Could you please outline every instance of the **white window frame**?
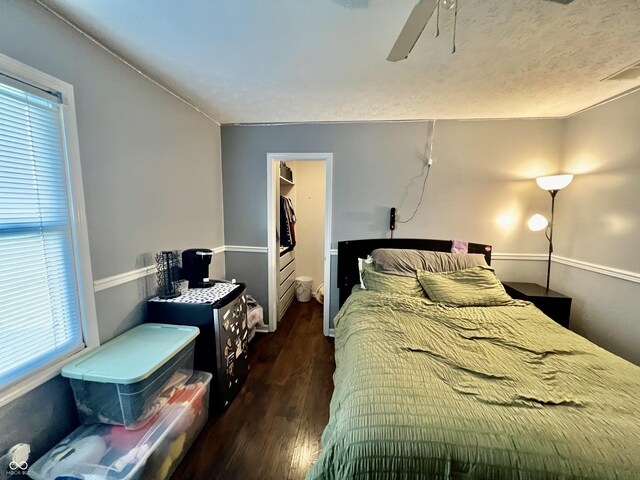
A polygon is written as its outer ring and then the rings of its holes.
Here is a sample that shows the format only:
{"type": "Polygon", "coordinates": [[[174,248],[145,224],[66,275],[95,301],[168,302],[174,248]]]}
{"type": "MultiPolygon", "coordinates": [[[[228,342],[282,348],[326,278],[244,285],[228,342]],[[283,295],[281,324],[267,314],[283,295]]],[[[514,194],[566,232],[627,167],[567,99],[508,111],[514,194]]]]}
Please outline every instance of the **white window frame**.
{"type": "Polygon", "coordinates": [[[59,92],[62,97],[62,140],[66,155],[68,196],[70,207],[76,271],[78,299],[81,312],[83,338],[85,346],[82,350],[35,370],[25,377],[7,386],[0,390],[0,407],[32,390],[58,375],[64,365],[93,348],[100,346],[99,338],[88,235],[82,178],[73,86],[67,83],[4,55],[0,53],[0,72],[11,77],[48,90],[59,92]]]}

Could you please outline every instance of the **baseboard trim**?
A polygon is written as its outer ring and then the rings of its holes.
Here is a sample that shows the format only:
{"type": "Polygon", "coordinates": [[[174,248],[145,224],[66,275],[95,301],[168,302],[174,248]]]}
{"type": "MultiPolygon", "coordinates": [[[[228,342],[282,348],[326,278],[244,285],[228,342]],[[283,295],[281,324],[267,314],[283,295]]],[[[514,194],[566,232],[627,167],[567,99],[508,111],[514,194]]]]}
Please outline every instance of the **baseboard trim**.
{"type": "MultiPolygon", "coordinates": [[[[625,270],[554,255],[551,262],[563,265],[635,283],[640,283],[640,273],[625,270]]],[[[94,291],[98,292],[124,284],[155,274],[156,270],[155,265],[144,267],[94,281],[94,291]]],[[[492,260],[501,261],[546,261],[549,255],[545,254],[521,253],[494,253],[492,255],[492,260]]],[[[226,245],[212,248],[215,255],[225,252],[244,253],[254,253],[267,254],[267,247],[232,245],[226,245]]],[[[337,249],[331,249],[330,254],[335,257],[338,253],[337,249]]]]}

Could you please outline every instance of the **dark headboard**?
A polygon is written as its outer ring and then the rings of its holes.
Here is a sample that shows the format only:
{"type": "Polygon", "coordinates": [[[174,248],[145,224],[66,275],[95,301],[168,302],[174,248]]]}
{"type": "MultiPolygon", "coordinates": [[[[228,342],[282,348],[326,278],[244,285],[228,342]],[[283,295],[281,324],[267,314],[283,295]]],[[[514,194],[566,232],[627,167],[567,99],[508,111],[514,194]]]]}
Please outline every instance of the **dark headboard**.
{"type": "MultiPolygon", "coordinates": [[[[374,249],[383,248],[410,249],[446,252],[451,252],[452,240],[410,239],[395,239],[383,238],[381,239],[373,239],[355,240],[338,242],[338,287],[340,291],[340,307],[346,301],[354,285],[359,284],[359,274],[357,262],[357,258],[366,258],[374,249]]],[[[484,254],[487,264],[491,265],[491,256],[492,246],[483,244],[468,243],[468,253],[479,253],[484,254]]]]}

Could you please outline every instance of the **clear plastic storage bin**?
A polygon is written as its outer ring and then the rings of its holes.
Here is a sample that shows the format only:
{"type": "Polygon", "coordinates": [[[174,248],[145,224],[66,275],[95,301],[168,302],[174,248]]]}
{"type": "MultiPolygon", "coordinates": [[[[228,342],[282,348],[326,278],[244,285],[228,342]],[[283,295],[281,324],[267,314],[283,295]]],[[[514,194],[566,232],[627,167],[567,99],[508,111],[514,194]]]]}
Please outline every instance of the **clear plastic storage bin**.
{"type": "Polygon", "coordinates": [[[195,337],[200,333],[197,327],[156,324],[143,324],[88,353],[63,368],[62,375],[70,379],[81,422],[123,425],[129,429],[137,429],[160,410],[167,402],[173,388],[184,384],[193,373],[195,337]]]}
{"type": "Polygon", "coordinates": [[[165,408],[140,429],[133,431],[115,425],[83,425],[36,462],[29,470],[29,475],[35,480],[53,480],[57,478],[68,478],[88,480],[167,480],[176,469],[207,420],[211,373],[196,372],[185,385],[175,388],[165,408]]]}

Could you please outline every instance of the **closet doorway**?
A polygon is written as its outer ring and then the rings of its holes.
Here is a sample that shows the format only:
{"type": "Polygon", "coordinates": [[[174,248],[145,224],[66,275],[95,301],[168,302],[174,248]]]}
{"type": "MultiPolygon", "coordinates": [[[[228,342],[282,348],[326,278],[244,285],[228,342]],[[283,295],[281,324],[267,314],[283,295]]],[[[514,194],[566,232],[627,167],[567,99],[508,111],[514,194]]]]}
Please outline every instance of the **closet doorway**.
{"type": "Polygon", "coordinates": [[[312,278],[312,294],[316,292],[320,284],[324,284],[323,319],[323,334],[329,336],[330,307],[332,179],[333,153],[268,153],[267,158],[267,204],[269,327],[270,332],[276,331],[278,323],[295,297],[295,277],[306,276],[312,278]],[[286,203],[293,207],[296,217],[291,229],[289,224],[281,221],[281,211],[285,219],[291,214],[286,203]],[[287,169],[280,169],[284,163],[293,174],[291,180],[287,169]]]}

